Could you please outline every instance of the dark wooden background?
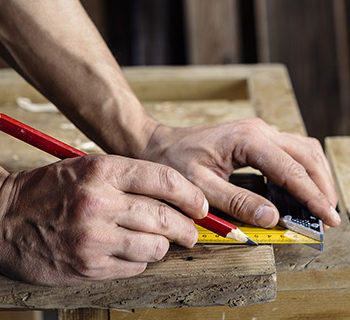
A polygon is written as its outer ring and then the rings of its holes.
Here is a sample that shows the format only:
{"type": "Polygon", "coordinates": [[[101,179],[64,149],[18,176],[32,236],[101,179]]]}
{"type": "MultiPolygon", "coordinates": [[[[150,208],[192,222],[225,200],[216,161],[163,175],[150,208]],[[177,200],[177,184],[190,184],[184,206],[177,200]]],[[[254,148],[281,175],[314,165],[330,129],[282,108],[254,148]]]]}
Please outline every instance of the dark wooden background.
{"type": "Polygon", "coordinates": [[[82,0],[83,4],[121,65],[167,65],[278,62],[286,64],[290,73],[297,97],[309,134],[323,140],[324,136],[350,134],[350,81],[349,48],[350,0],[181,0],[82,0]]]}

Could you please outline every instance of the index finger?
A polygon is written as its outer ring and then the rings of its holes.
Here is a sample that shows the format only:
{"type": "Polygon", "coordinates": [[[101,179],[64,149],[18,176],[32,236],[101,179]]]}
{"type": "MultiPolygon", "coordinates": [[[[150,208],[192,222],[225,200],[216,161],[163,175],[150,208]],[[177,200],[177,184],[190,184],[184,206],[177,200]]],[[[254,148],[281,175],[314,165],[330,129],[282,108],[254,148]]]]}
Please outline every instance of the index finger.
{"type": "Polygon", "coordinates": [[[117,162],[115,157],[109,165],[110,169],[108,179],[113,186],[124,192],[148,196],[157,199],[166,201],[174,205],[193,218],[204,218],[208,212],[209,205],[203,193],[198,187],[194,185],[174,169],[163,165],[147,161],[123,158],[119,156],[117,162]]]}
{"type": "Polygon", "coordinates": [[[280,148],[273,144],[268,147],[261,150],[250,150],[248,158],[248,163],[259,170],[274,183],[284,188],[292,194],[298,201],[307,206],[310,211],[320,218],[327,224],[331,226],[337,226],[340,222],[339,216],[325,196],[310,177],[304,167],[284,151],[280,148]]]}

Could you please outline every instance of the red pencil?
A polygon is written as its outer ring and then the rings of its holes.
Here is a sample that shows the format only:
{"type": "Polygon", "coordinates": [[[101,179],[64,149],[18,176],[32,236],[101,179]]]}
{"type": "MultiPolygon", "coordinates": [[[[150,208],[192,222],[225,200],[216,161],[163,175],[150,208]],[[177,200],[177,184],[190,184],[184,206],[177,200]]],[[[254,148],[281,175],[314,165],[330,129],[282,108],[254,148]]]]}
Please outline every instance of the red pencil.
{"type": "MultiPolygon", "coordinates": [[[[29,144],[37,148],[61,159],[71,158],[85,155],[87,154],[54,138],[47,135],[6,115],[4,114],[0,114],[0,130],[29,144]]],[[[258,244],[245,235],[239,228],[232,224],[209,213],[204,219],[194,219],[194,222],[198,225],[211,231],[223,237],[229,238],[240,242],[254,245],[258,245],[258,244]]]]}

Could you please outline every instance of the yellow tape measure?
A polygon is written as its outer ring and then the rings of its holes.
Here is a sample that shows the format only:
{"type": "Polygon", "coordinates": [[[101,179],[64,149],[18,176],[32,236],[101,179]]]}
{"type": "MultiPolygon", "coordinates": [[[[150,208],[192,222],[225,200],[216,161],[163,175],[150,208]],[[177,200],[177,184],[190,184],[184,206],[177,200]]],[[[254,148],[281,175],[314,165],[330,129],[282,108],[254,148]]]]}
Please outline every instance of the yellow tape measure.
{"type": "MultiPolygon", "coordinates": [[[[267,229],[256,227],[238,222],[233,222],[237,227],[250,238],[260,244],[293,244],[297,243],[302,244],[322,244],[322,242],[313,239],[282,227],[278,226],[271,229],[267,229]]],[[[220,236],[206,229],[196,225],[198,232],[198,243],[209,243],[213,244],[215,243],[228,244],[232,243],[238,244],[239,242],[234,240],[228,239],[220,236]]]]}

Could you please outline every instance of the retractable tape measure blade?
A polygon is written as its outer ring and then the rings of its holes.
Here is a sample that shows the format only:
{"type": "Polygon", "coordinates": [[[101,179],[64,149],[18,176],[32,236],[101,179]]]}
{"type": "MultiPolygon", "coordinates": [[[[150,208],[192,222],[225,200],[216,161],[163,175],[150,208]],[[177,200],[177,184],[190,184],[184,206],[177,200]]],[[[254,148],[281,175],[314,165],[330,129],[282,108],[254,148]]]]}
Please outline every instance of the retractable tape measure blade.
{"type": "MultiPolygon", "coordinates": [[[[235,174],[230,177],[230,181],[236,185],[247,189],[264,196],[274,203],[280,212],[281,216],[280,224],[284,226],[277,226],[271,229],[266,229],[244,224],[234,220],[216,209],[210,209],[210,212],[236,225],[250,238],[260,244],[306,244],[320,250],[323,250],[323,229],[322,222],[317,218],[313,217],[307,209],[298,203],[287,193],[282,189],[269,182],[265,185],[264,177],[256,174],[235,174]]],[[[220,236],[199,226],[196,226],[198,230],[198,243],[205,243],[238,244],[239,242],[229,239],[220,236]]]]}

